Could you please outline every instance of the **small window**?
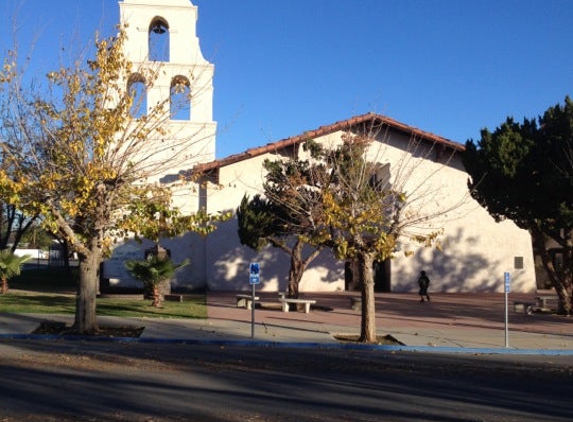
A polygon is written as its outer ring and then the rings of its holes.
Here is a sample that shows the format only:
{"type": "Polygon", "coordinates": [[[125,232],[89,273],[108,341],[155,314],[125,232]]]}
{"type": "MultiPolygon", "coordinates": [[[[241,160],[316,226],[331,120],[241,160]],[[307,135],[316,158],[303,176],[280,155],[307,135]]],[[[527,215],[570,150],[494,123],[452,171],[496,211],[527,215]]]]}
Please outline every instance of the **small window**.
{"type": "Polygon", "coordinates": [[[170,94],[170,114],[172,120],[190,120],[191,116],[191,99],[190,84],[188,79],[182,76],[178,76],[172,79],[170,94]]]}
{"type": "Polygon", "coordinates": [[[168,23],[163,18],[156,17],[152,22],[149,28],[149,61],[160,61],[169,62],[170,37],[168,23]]]}
{"type": "Polygon", "coordinates": [[[145,79],[139,74],[135,74],[130,77],[128,84],[128,92],[132,100],[130,111],[131,117],[135,118],[139,118],[147,114],[147,94],[146,90],[145,79]]]}
{"type": "Polygon", "coordinates": [[[564,261],[564,256],[562,252],[556,252],[554,256],[554,266],[556,270],[556,271],[560,271],[563,269],[564,261]]]}
{"type": "Polygon", "coordinates": [[[515,256],[514,259],[514,268],[517,269],[523,269],[524,267],[524,258],[521,256],[515,256]]]}
{"type": "Polygon", "coordinates": [[[377,164],[372,170],[369,180],[369,186],[375,190],[381,192],[390,189],[390,164],[377,164]]]}

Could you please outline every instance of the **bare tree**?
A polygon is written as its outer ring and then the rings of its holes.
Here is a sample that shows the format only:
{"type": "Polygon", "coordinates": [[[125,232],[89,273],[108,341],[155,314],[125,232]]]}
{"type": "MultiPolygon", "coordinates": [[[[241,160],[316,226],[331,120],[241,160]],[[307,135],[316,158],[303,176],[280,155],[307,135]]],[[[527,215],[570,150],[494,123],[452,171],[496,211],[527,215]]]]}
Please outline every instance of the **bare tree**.
{"type": "MultiPolygon", "coordinates": [[[[294,190],[295,183],[287,178],[276,178],[276,192],[291,191],[298,201],[283,201],[288,210],[289,219],[303,221],[308,225],[305,238],[308,243],[331,248],[337,257],[352,264],[357,270],[356,274],[362,294],[361,342],[376,342],[376,334],[373,266],[375,262],[391,259],[398,253],[411,255],[420,247],[440,246],[438,240],[444,225],[469,196],[464,195],[456,201],[439,201],[448,194],[434,181],[443,167],[448,165],[455,152],[455,148],[445,149],[439,143],[412,137],[403,147],[404,141],[392,138],[386,123],[374,116],[371,120],[358,126],[349,127],[337,145],[321,145],[317,142],[310,143],[309,173],[315,176],[311,179],[293,178],[299,186],[294,190]],[[308,208],[300,206],[300,192],[313,192],[317,204],[313,209],[316,214],[310,213],[308,208]],[[435,157],[440,157],[440,163],[436,163],[435,157]]],[[[297,160],[288,160],[281,168],[291,168],[297,160]]],[[[280,201],[280,195],[275,193],[275,198],[280,201]]]]}

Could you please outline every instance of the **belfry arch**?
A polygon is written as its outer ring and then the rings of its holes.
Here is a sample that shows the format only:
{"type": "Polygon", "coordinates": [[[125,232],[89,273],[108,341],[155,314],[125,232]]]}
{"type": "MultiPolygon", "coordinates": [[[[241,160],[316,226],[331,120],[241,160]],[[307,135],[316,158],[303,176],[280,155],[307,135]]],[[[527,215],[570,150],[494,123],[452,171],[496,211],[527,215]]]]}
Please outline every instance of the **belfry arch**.
{"type": "Polygon", "coordinates": [[[170,89],[170,114],[172,120],[190,120],[192,109],[191,110],[192,104],[191,85],[188,78],[181,75],[177,75],[172,79],[170,89]]]}
{"type": "MultiPolygon", "coordinates": [[[[197,212],[204,203],[204,199],[194,181],[186,182],[180,177],[198,164],[215,160],[216,123],[213,119],[213,84],[214,66],[203,57],[196,31],[198,11],[190,0],[119,0],[120,26],[125,31],[124,56],[131,64],[130,75],[126,75],[125,87],[128,94],[135,96],[140,109],[131,123],[152,129],[145,138],[138,141],[135,153],[149,158],[149,167],[159,164],[158,168],[165,169],[164,174],[155,174],[145,180],[172,188],[172,204],[186,214],[197,212]],[[138,113],[145,111],[147,119],[138,113]]],[[[206,265],[204,244],[201,239],[194,248],[189,246],[190,237],[183,239],[162,239],[162,242],[175,242],[167,248],[173,250],[175,260],[180,261],[188,257],[194,264],[181,270],[177,275],[184,280],[205,280],[206,265]]],[[[124,244],[117,245],[112,256],[105,264],[102,273],[103,278],[117,281],[123,287],[139,284],[131,278],[123,264],[124,259],[128,256],[135,258],[142,257],[145,246],[128,241],[124,244]]]]}
{"type": "Polygon", "coordinates": [[[170,31],[168,22],[163,18],[159,16],[154,17],[149,26],[148,35],[148,55],[150,61],[155,61],[170,62],[170,31]]]}
{"type": "Polygon", "coordinates": [[[146,86],[146,106],[148,110],[162,103],[172,117],[162,124],[171,135],[173,144],[179,144],[177,137],[196,136],[198,140],[188,152],[189,161],[173,171],[188,170],[199,162],[207,162],[215,159],[215,142],[216,124],[213,120],[213,82],[214,66],[203,57],[196,32],[198,9],[188,0],[124,0],[119,2],[121,24],[125,29],[127,37],[125,48],[126,58],[133,63],[133,71],[144,75],[153,74],[157,77],[146,86]],[[181,110],[171,109],[177,104],[181,110]]]}
{"type": "Polygon", "coordinates": [[[131,118],[139,118],[147,114],[147,91],[146,87],[145,78],[139,73],[134,73],[129,76],[127,83],[127,89],[132,101],[130,112],[131,118]]]}

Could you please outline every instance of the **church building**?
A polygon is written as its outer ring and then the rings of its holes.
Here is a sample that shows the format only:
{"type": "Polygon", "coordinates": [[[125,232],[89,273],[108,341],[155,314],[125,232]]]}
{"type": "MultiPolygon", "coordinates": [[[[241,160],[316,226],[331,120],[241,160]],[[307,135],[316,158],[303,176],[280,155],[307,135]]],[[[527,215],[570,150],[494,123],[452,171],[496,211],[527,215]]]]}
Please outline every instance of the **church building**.
{"type": "MultiPolygon", "coordinates": [[[[197,9],[189,0],[124,0],[119,3],[122,23],[129,23],[126,55],[135,63],[152,66],[161,62],[165,71],[154,87],[146,93],[148,108],[164,95],[175,95],[173,86],[185,86],[192,91],[187,114],[173,116],[169,124],[179,136],[201,135],[187,162],[173,169],[173,173],[192,172],[198,179],[188,187],[185,195],[178,195],[176,204],[188,213],[203,208],[210,213],[235,211],[246,193],[250,197],[262,192],[264,177],[263,161],[305,157],[304,142],[313,140],[328,148],[335,148],[346,134],[367,135],[371,140],[367,158],[388,171],[393,184],[400,186],[409,198],[410,215],[423,212],[433,218],[418,222],[421,230],[439,232],[439,248],[412,244],[407,238],[401,239],[393,259],[375,264],[376,290],[386,292],[416,291],[418,273],[424,269],[432,280],[432,290],[444,292],[504,292],[504,272],[511,272],[513,292],[533,292],[536,287],[531,235],[510,221],[497,223],[468,193],[466,173],[460,160],[465,146],[381,115],[370,113],[335,122],[324,122],[323,126],[225,158],[215,159],[216,124],[212,116],[214,66],[203,58],[196,33],[197,9]],[[195,74],[194,81],[181,81],[182,75],[195,74]]],[[[237,233],[238,225],[235,217],[220,224],[217,230],[206,237],[190,234],[174,239],[164,239],[160,243],[170,250],[176,263],[188,257],[192,264],[181,269],[171,286],[176,289],[249,290],[248,268],[250,262],[259,262],[261,267],[261,283],[258,289],[264,291],[284,291],[288,282],[289,258],[283,251],[269,247],[258,253],[241,244],[237,233]]],[[[354,286],[344,262],[337,261],[329,250],[324,250],[304,274],[300,286],[300,292],[351,290],[354,286]]],[[[148,244],[129,242],[117,247],[112,258],[104,264],[104,276],[112,283],[129,284],[129,278],[123,267],[123,260],[141,257],[148,244]]]]}

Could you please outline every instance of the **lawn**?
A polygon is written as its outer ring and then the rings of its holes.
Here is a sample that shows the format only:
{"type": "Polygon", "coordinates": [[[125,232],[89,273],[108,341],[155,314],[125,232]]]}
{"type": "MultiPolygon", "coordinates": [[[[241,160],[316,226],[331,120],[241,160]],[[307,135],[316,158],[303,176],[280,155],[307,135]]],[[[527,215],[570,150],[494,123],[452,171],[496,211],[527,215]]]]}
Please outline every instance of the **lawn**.
{"type": "MultiPolygon", "coordinates": [[[[74,314],[75,308],[76,275],[64,269],[48,269],[34,269],[22,271],[22,275],[10,281],[8,294],[0,295],[0,312],[16,313],[67,314],[74,314]]],[[[97,314],[103,316],[137,317],[178,318],[207,318],[206,298],[203,293],[184,295],[184,302],[164,301],[162,308],[155,308],[151,306],[151,300],[144,300],[142,294],[124,295],[117,297],[103,297],[97,299],[97,314]]]]}

